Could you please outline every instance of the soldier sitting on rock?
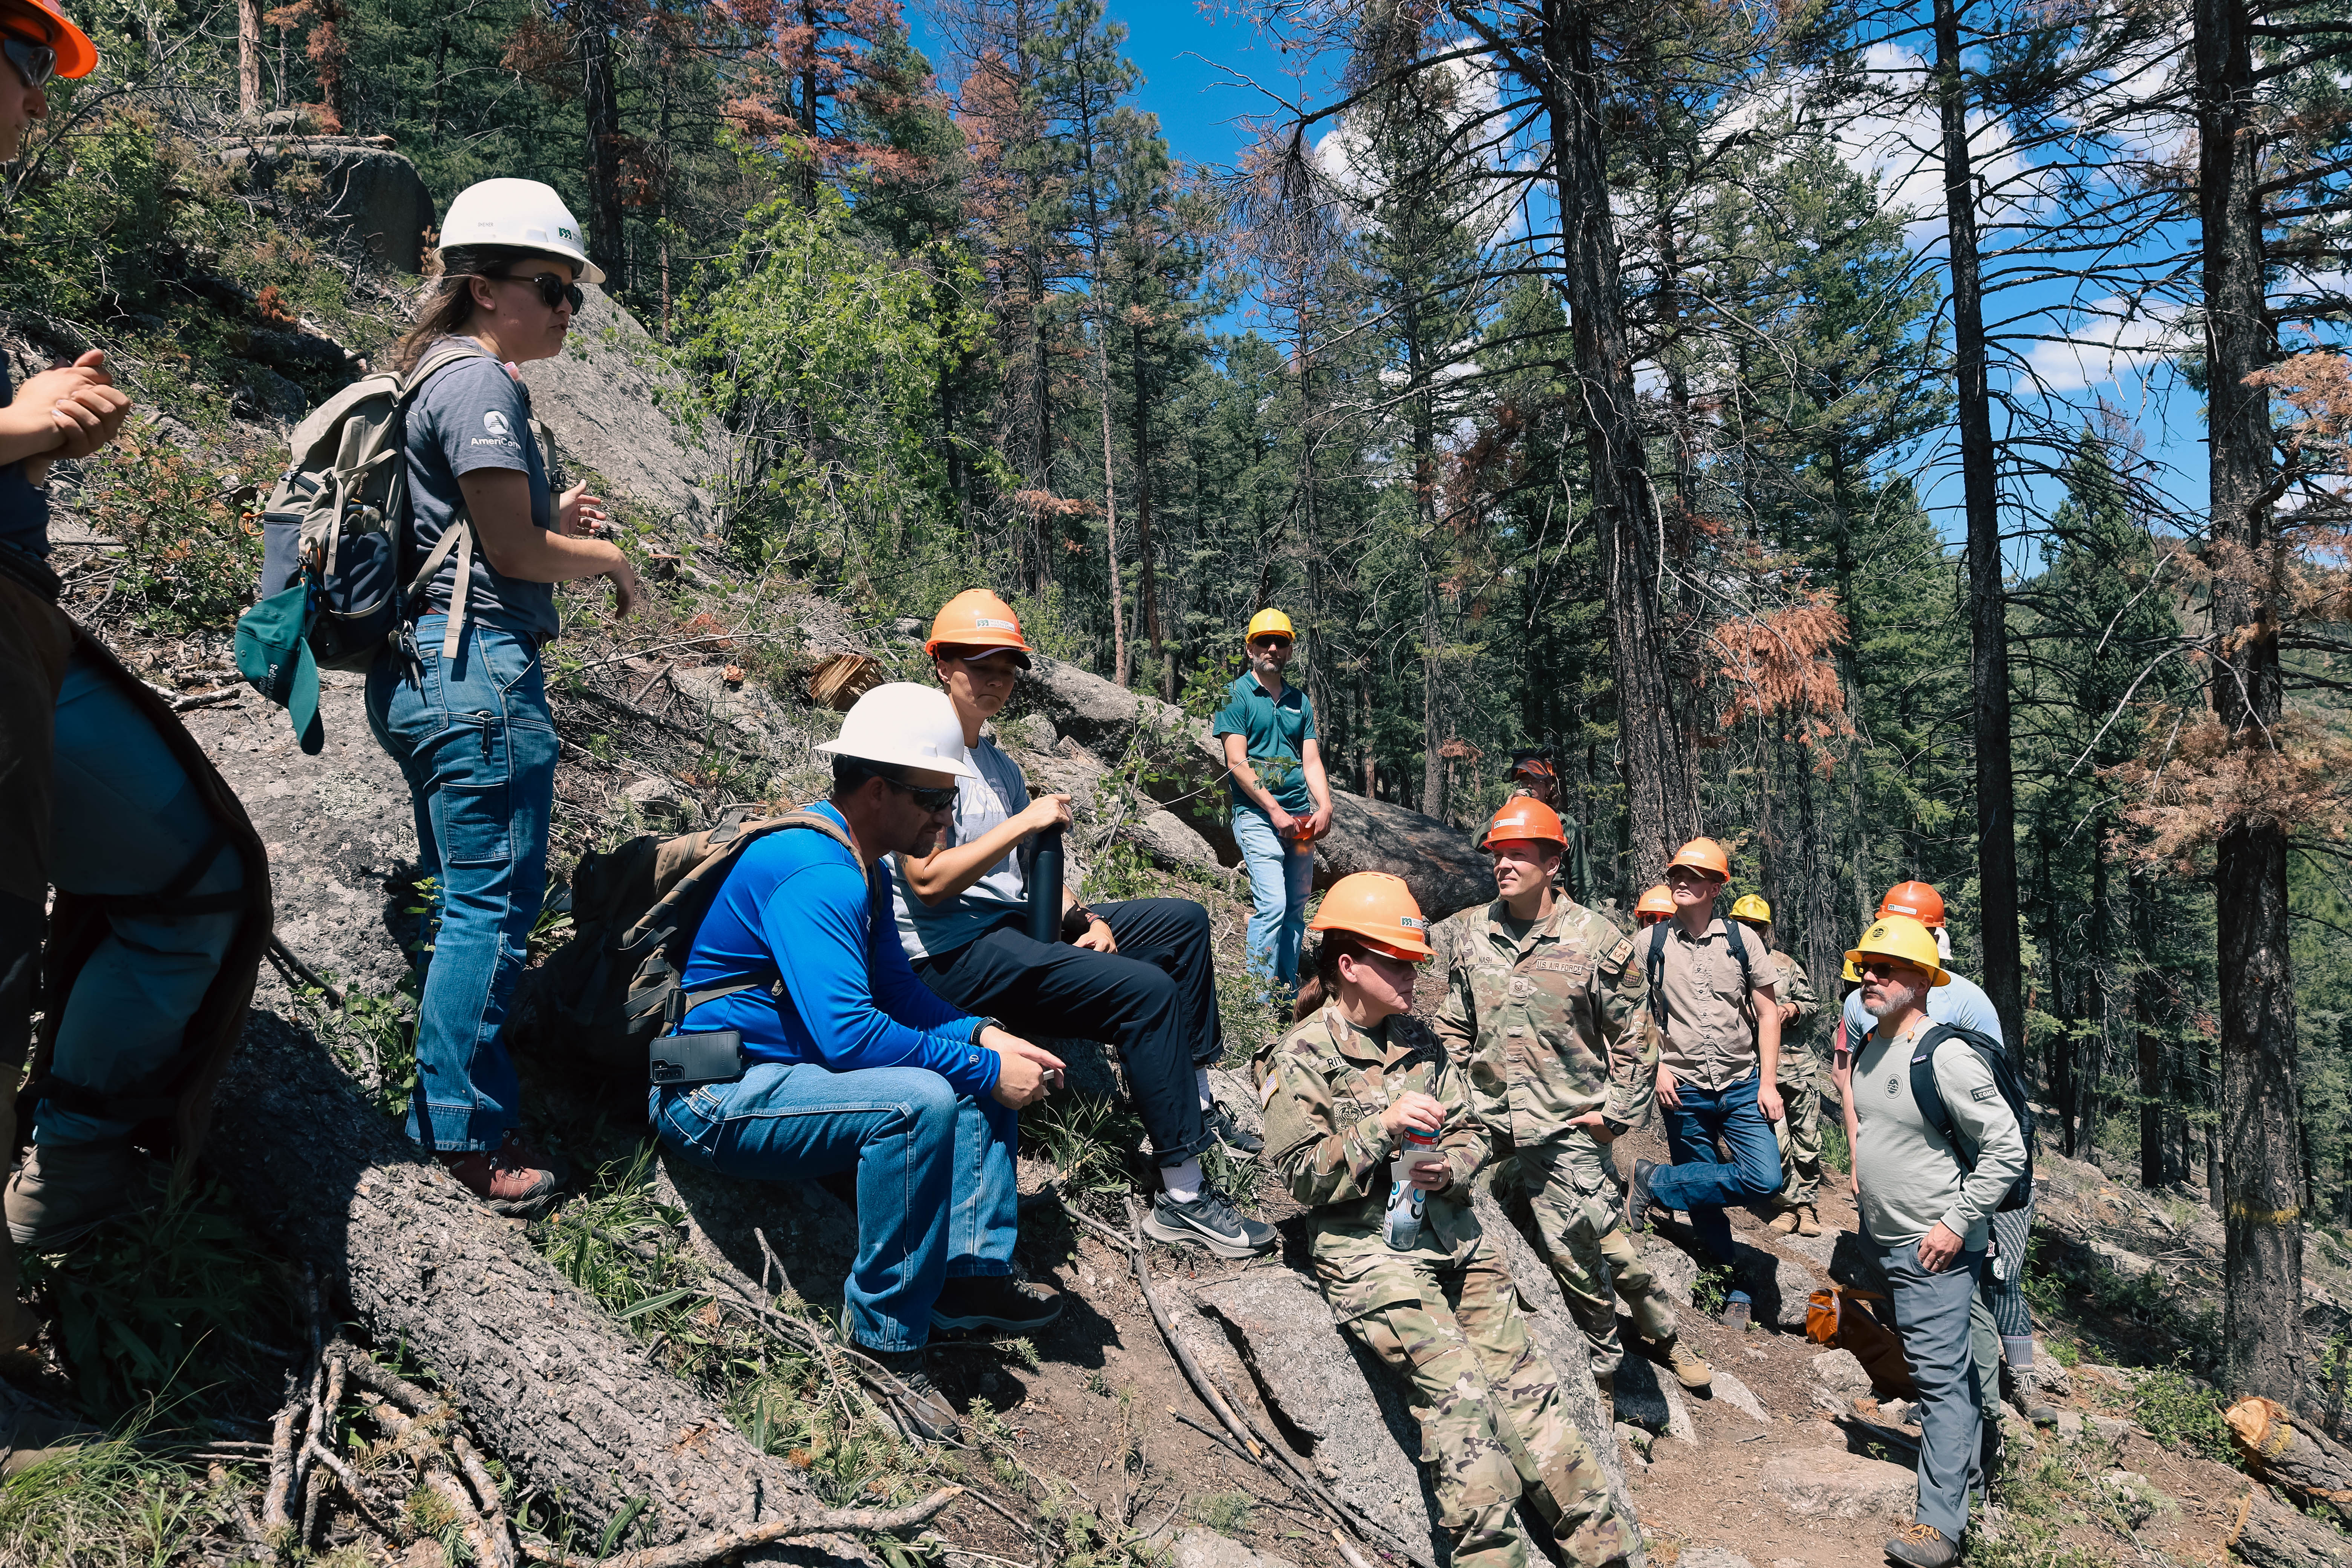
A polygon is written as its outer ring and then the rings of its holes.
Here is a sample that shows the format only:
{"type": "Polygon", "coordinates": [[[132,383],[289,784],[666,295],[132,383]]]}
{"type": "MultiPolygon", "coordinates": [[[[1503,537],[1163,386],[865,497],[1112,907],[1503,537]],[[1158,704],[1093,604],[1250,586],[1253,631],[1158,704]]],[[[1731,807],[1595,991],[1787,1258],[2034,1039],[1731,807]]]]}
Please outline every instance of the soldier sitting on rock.
{"type": "Polygon", "coordinates": [[[1311,1250],[1318,1284],[1346,1331],[1408,1380],[1455,1568],[1522,1568],[1539,1558],[1521,1534],[1515,1510],[1523,1495],[1535,1505],[1571,1563],[1622,1563],[1640,1549],[1639,1522],[1615,1510],[1601,1468],[1567,1410],[1553,1367],[1531,1342],[1507,1269],[1470,1208],[1470,1181],[1488,1154],[1488,1136],[1471,1107],[1468,1081],[1428,1029],[1408,1016],[1415,965],[1429,957],[1425,921],[1402,880],[1381,873],[1354,873],[1331,887],[1310,927],[1323,935],[1315,967],[1326,1002],[1255,1058],[1270,1157],[1297,1201],[1314,1210],[1311,1250]]]}
{"type": "Polygon", "coordinates": [[[1610,1142],[1651,1114],[1658,1043],[1643,1007],[1648,987],[1631,937],[1558,889],[1554,877],[1568,845],[1559,816],[1536,797],[1507,799],[1484,834],[1499,895],[1492,904],[1454,917],[1446,999],[1438,1016],[1437,1035],[1467,1073],[1474,1105],[1525,1189],[1563,1296],[1591,1344],[1595,1382],[1608,1392],[1622,1356],[1610,1279],[1640,1330],[1685,1385],[1696,1390],[1711,1384],[1711,1368],[1678,1341],[1674,1311],[1620,1224],[1610,1142]]]}

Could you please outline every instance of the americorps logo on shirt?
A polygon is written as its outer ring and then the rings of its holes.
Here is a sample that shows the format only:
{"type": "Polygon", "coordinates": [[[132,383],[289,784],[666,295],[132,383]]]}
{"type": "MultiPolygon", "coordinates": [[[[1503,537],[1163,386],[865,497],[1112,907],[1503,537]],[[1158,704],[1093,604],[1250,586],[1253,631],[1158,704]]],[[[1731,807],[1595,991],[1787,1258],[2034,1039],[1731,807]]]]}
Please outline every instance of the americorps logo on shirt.
{"type": "Polygon", "coordinates": [[[506,416],[497,410],[484,413],[483,419],[485,426],[491,434],[510,438],[512,433],[506,416]]]}

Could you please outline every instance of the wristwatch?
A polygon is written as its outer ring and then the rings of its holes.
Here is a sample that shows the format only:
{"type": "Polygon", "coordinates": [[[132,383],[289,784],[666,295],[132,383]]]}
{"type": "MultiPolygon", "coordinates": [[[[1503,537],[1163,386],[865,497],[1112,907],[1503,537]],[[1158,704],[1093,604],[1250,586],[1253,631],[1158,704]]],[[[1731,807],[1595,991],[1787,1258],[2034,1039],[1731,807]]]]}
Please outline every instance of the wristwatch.
{"type": "Polygon", "coordinates": [[[1074,903],[1065,910],[1062,919],[1062,933],[1066,941],[1074,941],[1085,934],[1092,922],[1099,917],[1089,908],[1082,903],[1074,903]]]}
{"type": "Polygon", "coordinates": [[[1622,1121],[1603,1112],[1602,1125],[1614,1137],[1622,1135],[1631,1130],[1632,1124],[1622,1121]]]}

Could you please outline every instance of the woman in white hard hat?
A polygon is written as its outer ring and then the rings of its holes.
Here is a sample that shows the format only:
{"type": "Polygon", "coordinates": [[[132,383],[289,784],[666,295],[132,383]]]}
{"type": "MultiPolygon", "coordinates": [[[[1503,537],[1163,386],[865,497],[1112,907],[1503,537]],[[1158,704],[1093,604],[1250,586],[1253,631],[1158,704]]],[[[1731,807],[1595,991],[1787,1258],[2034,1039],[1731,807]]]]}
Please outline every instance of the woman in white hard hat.
{"type": "Polygon", "coordinates": [[[499,178],[468,187],[450,204],[437,253],[442,268],[398,354],[402,374],[424,378],[406,413],[405,456],[414,558],[404,564],[415,620],[369,672],[368,708],[372,730],[408,779],[424,874],[437,886],[416,1036],[417,1079],[407,1131],[499,1213],[533,1215],[553,1199],[562,1173],[520,1137],[518,1080],[501,1035],[508,1006],[542,900],[557,742],[539,650],[559,629],[552,584],[602,576],[613,580],[617,613],[626,616],[640,590],[632,565],[615,543],[586,536],[604,517],[599,500],[576,487],[557,499],[516,363],[556,355],[583,298],[577,280],[602,281],[581,246],[578,225],[553,189],[534,181],[499,178]]]}

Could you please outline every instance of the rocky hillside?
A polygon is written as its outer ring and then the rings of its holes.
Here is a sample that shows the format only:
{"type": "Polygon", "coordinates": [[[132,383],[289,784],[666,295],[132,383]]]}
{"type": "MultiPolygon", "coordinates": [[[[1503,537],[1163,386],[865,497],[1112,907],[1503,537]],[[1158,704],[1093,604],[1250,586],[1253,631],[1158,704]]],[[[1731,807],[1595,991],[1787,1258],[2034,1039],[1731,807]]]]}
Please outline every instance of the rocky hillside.
{"type": "MultiPolygon", "coordinates": [[[[402,1091],[407,954],[392,933],[414,890],[415,841],[400,780],[366,732],[358,677],[327,678],[324,753],[302,757],[282,715],[234,682],[216,627],[168,636],[111,612],[145,552],[68,481],[57,532],[76,613],[97,618],[152,682],[172,691],[268,843],[284,959],[260,992],[245,1056],[226,1084],[207,1172],[297,1305],[236,1331],[245,1343],[301,1338],[304,1299],[321,1344],[341,1331],[428,1386],[349,1370],[383,1437],[352,1444],[351,1487],[329,1489],[305,1538],[368,1563],[505,1551],[445,1497],[460,1465],[406,1429],[401,1400],[428,1399],[499,1464],[478,1507],[505,1510],[558,1554],[673,1546],[731,1529],[768,1557],[1011,1563],[1174,1560],[1193,1568],[1444,1561],[1414,1428],[1392,1383],[1352,1349],[1305,1276],[1305,1218],[1263,1172],[1240,1164],[1227,1176],[1285,1235],[1281,1255],[1245,1268],[1139,1244],[1123,1202],[1139,1131],[1101,1048],[1073,1042],[1074,1091],[1027,1122],[1021,1266],[1070,1293],[1070,1311],[1038,1342],[950,1346],[944,1381],[975,1420],[969,1451],[909,1444],[888,1424],[888,1392],[844,1359],[826,1330],[856,1235],[846,1184],[738,1184],[675,1165],[646,1140],[641,1087],[597,1080],[523,1009],[531,1122],[583,1171],[582,1194],[543,1226],[493,1220],[404,1147],[383,1110],[402,1091]],[[934,1544],[900,1544],[834,1510],[905,1505],[943,1485],[965,1489],[921,1520],[934,1544]],[[758,1530],[806,1519],[793,1544],[758,1530]]],[[[555,870],[631,833],[700,826],[735,805],[791,804],[819,792],[839,709],[874,679],[922,675],[917,623],[882,620],[738,567],[722,542],[729,451],[675,415],[679,389],[641,327],[593,290],[565,355],[526,373],[570,468],[610,497],[655,589],[644,620],[616,627],[589,593],[566,590],[567,637],[548,655],[561,735],[555,870]]],[[[1633,1360],[1604,1410],[1549,1273],[1489,1195],[1481,1201],[1579,1414],[1649,1531],[1653,1562],[1710,1568],[1863,1563],[1910,1507],[1908,1412],[1876,1401],[1854,1358],[1802,1338],[1806,1294],[1867,1275],[1842,1199],[1822,1204],[1833,1233],[1808,1242],[1738,1221],[1760,1322],[1743,1335],[1709,1318],[1724,1282],[1699,1269],[1679,1225],[1645,1241],[1717,1379],[1702,1399],[1633,1360]]],[[[2191,1382],[2140,1370],[2195,1351],[2196,1303],[2170,1286],[2217,1245],[2210,1218],[2051,1160],[2043,1266],[2053,1361],[2073,1367],[2061,1429],[2032,1438],[1972,1562],[2212,1562],[2253,1506],[2191,1382]]],[[[997,730],[1034,784],[1074,796],[1076,858],[1095,895],[1172,891],[1205,901],[1213,914],[1233,1068],[1273,1022],[1239,974],[1244,901],[1204,726],[1067,663],[1041,658],[997,730]]],[[[175,1481],[192,1511],[157,1561],[241,1562],[287,1549],[286,1496],[267,1473],[278,1377],[314,1363],[298,1349],[248,1379],[263,1395],[215,1415],[175,1481]]],[[[1436,917],[1487,896],[1485,868],[1462,835],[1398,807],[1344,795],[1317,876],[1395,869],[1436,917]]],[[[236,410],[233,441],[162,408],[154,428],[196,467],[253,470],[308,395],[284,375],[236,410]]],[[[15,1368],[19,1399],[80,1400],[89,1375],[73,1324],[75,1274],[42,1275],[53,1320],[42,1365],[15,1368]]],[[[344,1389],[347,1363],[318,1356],[321,1386],[344,1389]]],[[[559,889],[540,945],[566,937],[559,889]]]]}

